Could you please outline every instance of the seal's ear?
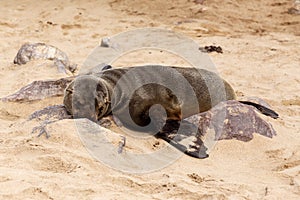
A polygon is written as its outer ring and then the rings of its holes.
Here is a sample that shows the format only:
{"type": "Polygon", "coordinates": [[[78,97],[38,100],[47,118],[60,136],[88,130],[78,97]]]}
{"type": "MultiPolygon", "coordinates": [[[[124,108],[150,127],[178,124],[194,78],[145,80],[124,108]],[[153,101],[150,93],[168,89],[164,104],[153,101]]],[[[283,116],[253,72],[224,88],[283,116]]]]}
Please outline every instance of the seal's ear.
{"type": "Polygon", "coordinates": [[[67,93],[71,93],[72,94],[73,93],[74,85],[74,81],[73,81],[67,85],[67,88],[66,86],[64,93],[65,91],[65,95],[67,93]]]}
{"type": "Polygon", "coordinates": [[[69,88],[66,88],[65,93],[69,93],[72,94],[73,92],[73,90],[69,88]]]}
{"type": "Polygon", "coordinates": [[[106,65],[102,67],[101,71],[106,71],[104,70],[112,69],[112,66],[110,65],[106,65]]]}
{"type": "Polygon", "coordinates": [[[104,63],[100,63],[102,64],[99,64],[90,69],[86,69],[84,73],[82,74],[89,75],[100,73],[103,71],[105,71],[109,69],[112,69],[112,66],[104,63]]]}

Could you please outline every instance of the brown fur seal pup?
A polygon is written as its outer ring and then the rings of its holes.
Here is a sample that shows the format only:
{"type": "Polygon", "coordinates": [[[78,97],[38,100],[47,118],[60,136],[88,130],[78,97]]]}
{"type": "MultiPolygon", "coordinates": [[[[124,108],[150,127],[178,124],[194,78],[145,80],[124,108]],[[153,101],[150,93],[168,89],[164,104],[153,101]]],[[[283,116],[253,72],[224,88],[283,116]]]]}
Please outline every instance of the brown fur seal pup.
{"type": "MultiPolygon", "coordinates": [[[[206,111],[222,101],[236,99],[235,93],[232,87],[224,80],[215,73],[202,69],[174,67],[160,66],[140,66],[138,67],[111,69],[107,70],[88,76],[81,76],[76,78],[72,83],[68,85],[65,91],[64,103],[69,113],[78,115],[78,117],[85,117],[94,121],[98,120],[102,117],[110,114],[114,109],[114,113],[122,114],[124,107],[124,102],[128,103],[130,114],[134,121],[139,125],[145,125],[148,123],[141,119],[149,120],[147,116],[143,116],[151,106],[158,104],[162,105],[166,111],[168,119],[179,120],[190,116],[194,114],[206,111]],[[177,92],[182,93],[175,95],[170,89],[163,85],[156,83],[152,83],[142,84],[146,76],[155,76],[154,80],[148,79],[151,81],[159,81],[169,87],[171,84],[175,84],[177,92]],[[191,105],[191,97],[185,97],[192,92],[187,89],[193,89],[198,105],[191,105]],[[180,75],[188,81],[187,85],[180,83],[175,78],[180,75]],[[132,73],[125,75],[130,72],[134,69],[139,69],[132,73]],[[79,109],[81,110],[74,110],[74,105],[79,109]],[[184,114],[180,112],[186,107],[184,114]],[[125,76],[120,83],[121,76],[125,76]],[[125,92],[131,92],[131,96],[125,92]],[[111,102],[114,94],[114,102],[111,102]],[[118,84],[118,88],[114,88],[118,84]],[[171,77],[172,80],[167,80],[171,77]],[[142,86],[138,87],[139,83],[142,86]],[[191,85],[191,88],[186,87],[191,85]]],[[[241,101],[243,103],[257,107],[262,112],[275,118],[278,116],[274,111],[253,102],[241,101]]]]}
{"type": "MultiPolygon", "coordinates": [[[[108,70],[88,76],[81,76],[75,79],[65,90],[64,104],[69,112],[77,117],[84,117],[94,121],[98,120],[102,117],[114,113],[120,116],[129,114],[135,123],[140,126],[145,126],[150,122],[149,113],[150,107],[157,104],[161,105],[166,111],[167,119],[180,120],[197,113],[207,111],[219,102],[231,99],[235,99],[235,95],[234,91],[230,85],[216,74],[212,72],[202,69],[173,67],[159,66],[141,66],[139,67],[112,69],[108,70]],[[180,75],[182,80],[186,80],[186,83],[177,82],[180,75]],[[208,85],[214,85],[214,88],[208,88],[208,85]],[[126,112],[128,108],[129,113],[126,112]]],[[[128,119],[128,115],[120,119],[124,124],[133,125],[128,119]]]]}
{"type": "MultiPolygon", "coordinates": [[[[87,118],[93,121],[99,120],[103,117],[112,114],[116,116],[126,127],[145,132],[157,133],[163,126],[166,121],[179,121],[195,114],[207,111],[222,101],[237,99],[233,89],[228,83],[215,73],[204,69],[188,68],[153,65],[154,66],[143,66],[127,68],[109,69],[89,76],[85,75],[78,77],[71,83],[67,87],[65,91],[64,104],[68,112],[75,118],[87,118]]],[[[258,108],[261,112],[274,118],[278,117],[277,113],[261,105],[250,102],[242,102],[258,108]]]]}

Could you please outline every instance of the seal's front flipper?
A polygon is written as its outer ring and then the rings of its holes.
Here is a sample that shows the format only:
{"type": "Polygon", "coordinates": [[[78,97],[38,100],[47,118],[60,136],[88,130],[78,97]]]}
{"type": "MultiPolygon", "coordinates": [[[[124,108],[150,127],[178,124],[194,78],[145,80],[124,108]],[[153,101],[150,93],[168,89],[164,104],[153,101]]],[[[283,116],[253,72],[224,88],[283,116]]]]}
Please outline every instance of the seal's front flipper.
{"type": "Polygon", "coordinates": [[[176,140],[176,137],[175,140],[172,140],[168,143],[170,144],[186,154],[192,157],[197,158],[203,159],[208,157],[210,156],[206,153],[207,149],[204,145],[202,141],[202,139],[200,143],[195,142],[195,141],[194,137],[188,137],[182,140],[176,140]]]}
{"type": "Polygon", "coordinates": [[[157,134],[156,133],[156,137],[160,138],[166,141],[173,146],[184,153],[192,157],[199,158],[203,159],[208,157],[208,154],[206,152],[207,148],[204,145],[201,139],[202,134],[200,130],[194,125],[193,124],[186,121],[178,122],[180,121],[167,120],[166,124],[165,125],[161,131],[157,134]]]}
{"type": "Polygon", "coordinates": [[[207,149],[202,142],[202,145],[198,147],[195,147],[199,145],[197,144],[196,146],[190,145],[190,148],[185,151],[184,153],[192,157],[199,158],[199,159],[203,159],[208,157],[210,156],[206,153],[207,149]]]}
{"type": "Polygon", "coordinates": [[[278,113],[277,113],[271,109],[266,107],[266,106],[261,105],[250,101],[239,101],[239,102],[244,104],[253,106],[258,109],[261,113],[267,116],[271,116],[269,117],[276,119],[279,117],[278,113]]]}

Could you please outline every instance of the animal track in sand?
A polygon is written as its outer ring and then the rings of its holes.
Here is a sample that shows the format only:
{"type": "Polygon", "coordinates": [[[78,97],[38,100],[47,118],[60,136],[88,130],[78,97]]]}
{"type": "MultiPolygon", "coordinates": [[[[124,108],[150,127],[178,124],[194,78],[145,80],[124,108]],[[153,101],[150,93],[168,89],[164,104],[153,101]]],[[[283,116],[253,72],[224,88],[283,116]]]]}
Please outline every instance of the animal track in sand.
{"type": "Polygon", "coordinates": [[[296,97],[296,98],[284,100],[281,101],[282,104],[286,106],[300,106],[300,97],[296,97]]]}
{"type": "Polygon", "coordinates": [[[61,157],[51,156],[42,156],[40,157],[39,157],[37,162],[35,166],[37,167],[34,167],[38,170],[45,171],[50,171],[56,173],[70,173],[77,169],[77,164],[69,162],[60,158],[61,157]]]}
{"type": "Polygon", "coordinates": [[[273,170],[275,171],[282,171],[288,169],[293,168],[300,165],[300,160],[297,160],[295,161],[286,162],[286,163],[280,165],[273,170]]]}
{"type": "Polygon", "coordinates": [[[18,119],[21,117],[10,113],[7,111],[3,109],[0,109],[0,119],[5,120],[13,121],[18,119]]]}

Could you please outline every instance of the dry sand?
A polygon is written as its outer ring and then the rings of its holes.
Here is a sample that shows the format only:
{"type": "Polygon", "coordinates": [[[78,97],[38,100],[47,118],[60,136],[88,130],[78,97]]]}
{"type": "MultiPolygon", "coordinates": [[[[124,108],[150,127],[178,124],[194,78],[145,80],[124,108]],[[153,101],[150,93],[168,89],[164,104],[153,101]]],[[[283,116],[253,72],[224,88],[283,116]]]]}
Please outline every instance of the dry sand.
{"type": "MultiPolygon", "coordinates": [[[[286,12],[293,5],[291,0],[267,0],[263,1],[227,0],[222,2],[215,0],[206,0],[203,5],[185,0],[148,1],[144,0],[117,0],[111,1],[97,0],[37,1],[23,0],[15,1],[0,1],[0,36],[1,40],[0,51],[0,97],[6,96],[34,80],[62,77],[49,62],[31,62],[23,66],[17,66],[11,63],[21,45],[26,42],[44,42],[55,46],[66,52],[73,63],[82,64],[91,51],[100,43],[102,37],[109,36],[128,30],[146,27],[158,27],[170,29],[192,38],[200,45],[220,45],[224,50],[223,54],[214,53],[210,55],[222,77],[229,81],[237,91],[239,96],[259,96],[269,102],[280,115],[280,119],[264,118],[274,126],[278,134],[275,138],[271,139],[256,135],[253,140],[247,143],[233,140],[218,142],[208,159],[201,160],[192,158],[184,155],[169,166],[155,172],[140,175],[124,173],[111,169],[93,158],[80,141],[72,120],[65,120],[52,124],[47,128],[52,136],[48,139],[31,134],[31,129],[40,122],[25,122],[29,114],[48,105],[61,104],[62,97],[49,98],[44,100],[30,103],[0,103],[0,199],[190,199],[300,199],[300,42],[300,15],[291,15],[286,12]]],[[[160,63],[181,65],[182,61],[167,54],[156,52],[151,54],[129,55],[117,61],[121,65],[131,65],[156,61],[160,63]]],[[[151,139],[140,144],[150,150],[158,142],[164,144],[161,140],[151,139]]]]}

